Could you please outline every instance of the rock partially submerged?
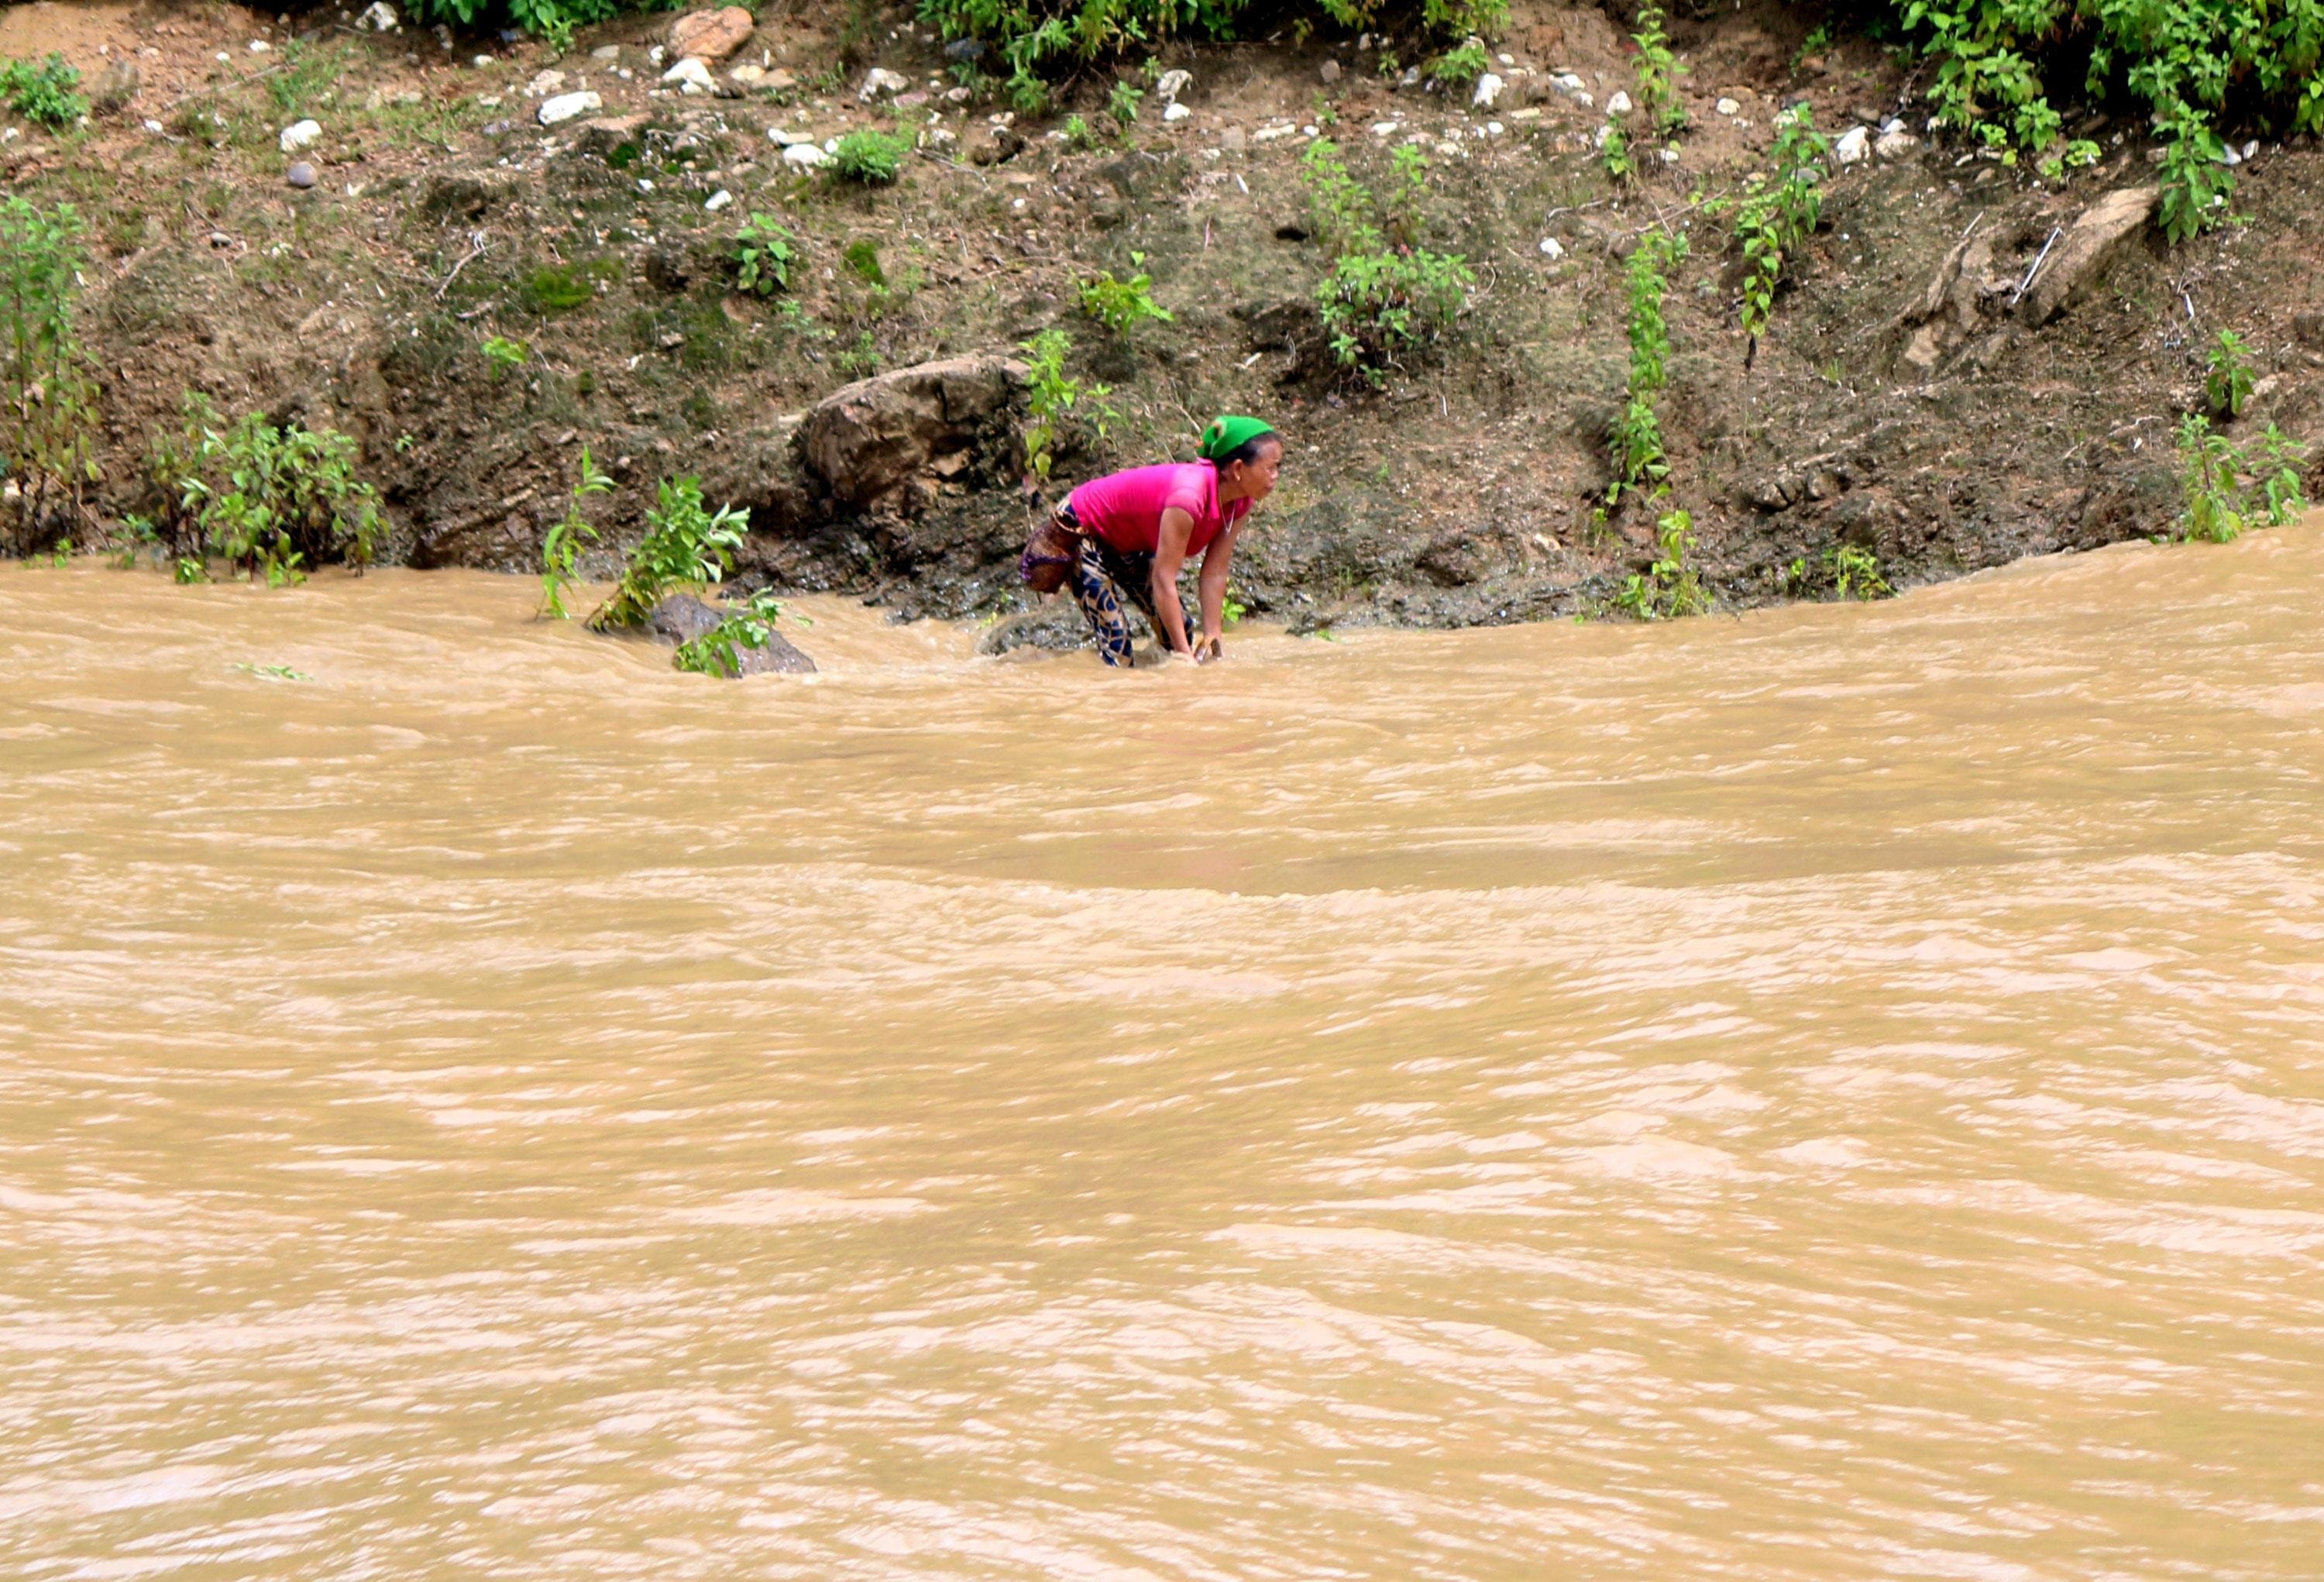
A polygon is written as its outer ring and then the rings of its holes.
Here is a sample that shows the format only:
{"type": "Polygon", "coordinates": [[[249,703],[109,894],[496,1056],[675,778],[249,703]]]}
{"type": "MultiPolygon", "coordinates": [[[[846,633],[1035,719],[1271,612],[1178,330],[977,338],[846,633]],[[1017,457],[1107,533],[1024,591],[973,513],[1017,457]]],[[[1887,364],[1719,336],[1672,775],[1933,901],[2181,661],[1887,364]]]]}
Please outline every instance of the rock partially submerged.
{"type": "MultiPolygon", "coordinates": [[[[645,629],[656,639],[674,646],[691,642],[716,629],[724,620],[723,613],[693,594],[678,594],[664,599],[650,613],[645,629]]],[[[770,632],[764,644],[755,649],[737,646],[734,656],[739,668],[737,676],[816,673],[817,667],[813,660],[779,634],[770,632]]]]}

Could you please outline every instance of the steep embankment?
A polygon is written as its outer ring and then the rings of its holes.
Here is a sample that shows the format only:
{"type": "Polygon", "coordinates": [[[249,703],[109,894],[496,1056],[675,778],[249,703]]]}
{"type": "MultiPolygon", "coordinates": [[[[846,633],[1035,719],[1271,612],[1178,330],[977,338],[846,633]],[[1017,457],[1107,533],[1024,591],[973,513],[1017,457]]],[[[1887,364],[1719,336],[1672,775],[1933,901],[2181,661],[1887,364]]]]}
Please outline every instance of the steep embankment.
{"type": "Polygon", "coordinates": [[[816,461],[798,419],[853,380],[940,358],[1006,354],[1051,327],[1072,337],[1068,375],[1111,389],[1106,432],[1067,421],[1049,490],[1095,470],[1184,451],[1198,420],[1221,408],[1268,412],[1291,435],[1291,466],[1238,578],[1244,602],[1299,624],[1520,620],[1600,606],[1654,556],[1654,510],[1600,513],[1628,362],[1623,260],[1649,232],[1687,236],[1666,299],[1670,383],[1660,402],[1674,504],[1692,513],[1697,565],[1724,603],[1829,593],[1828,552],[1858,546],[1899,584],[2167,529],[2178,508],[2172,437],[2215,331],[2233,327],[2254,347],[2261,387],[2243,426],[2317,429],[2324,323],[2311,313],[2321,162],[2310,146],[2252,148],[2236,202],[2250,222],[2168,251],[2126,192],[2153,180],[2139,125],[2083,122],[2104,157],[2057,184],[1929,139],[1912,79],[1865,42],[1801,58],[1803,18],[1764,2],[1676,29],[1691,127],[1627,183],[1609,180],[1597,141],[1615,94],[1637,91],[1626,35],[1597,5],[1521,5],[1499,52],[1497,100],[1402,85],[1354,41],[1163,50],[1137,82],[1184,69],[1176,116],[1149,91],[1126,130],[1105,116],[1107,77],[1076,84],[1051,120],[1023,120],[953,92],[944,51],[901,12],[843,51],[839,10],[768,5],[697,94],[661,80],[669,17],[636,15],[585,34],[560,58],[537,42],[364,31],[329,8],[272,21],[227,5],[152,4],[16,6],[0,17],[0,54],[60,50],[106,87],[90,125],[59,135],[23,126],[0,149],[13,191],[80,206],[95,245],[81,321],[101,382],[105,517],[152,504],[143,458],[189,392],[352,432],[385,497],[395,558],[530,569],[586,442],[622,486],[604,504],[605,570],[663,475],[689,472],[752,513],[746,570],[787,586],[865,591],[910,612],[959,615],[1014,606],[1010,565],[1036,506],[1008,410],[947,412],[950,385],[923,382],[816,461]],[[1476,280],[1453,326],[1367,385],[1333,365],[1314,295],[1330,264],[1301,165],[1318,135],[1388,208],[1395,149],[1418,148],[1427,165],[1406,219],[1416,245],[1464,256],[1476,280]],[[1719,203],[1767,167],[1776,111],[1799,100],[1858,158],[1831,162],[1819,228],[1796,254],[1755,356],[1737,326],[1738,256],[1719,203]],[[890,187],[840,181],[784,145],[891,126],[918,140],[890,187]],[[734,236],[754,212],[794,236],[790,289],[763,296],[736,289],[734,236]],[[1108,331],[1081,311],[1077,287],[1104,271],[1147,275],[1167,319],[1108,331]],[[578,92],[598,103],[547,126],[543,102],[578,92]],[[315,141],[286,152],[282,130],[308,118],[315,141]]]}

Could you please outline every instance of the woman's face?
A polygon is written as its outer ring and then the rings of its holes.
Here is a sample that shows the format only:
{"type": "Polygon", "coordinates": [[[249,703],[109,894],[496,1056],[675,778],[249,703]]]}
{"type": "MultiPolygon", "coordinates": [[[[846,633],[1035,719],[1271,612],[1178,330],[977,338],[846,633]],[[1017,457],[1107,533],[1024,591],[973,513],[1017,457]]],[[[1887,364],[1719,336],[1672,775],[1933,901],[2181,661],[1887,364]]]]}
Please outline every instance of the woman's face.
{"type": "Polygon", "coordinates": [[[1280,442],[1265,444],[1257,460],[1234,464],[1246,497],[1255,505],[1266,499],[1275,486],[1283,455],[1280,442]]]}

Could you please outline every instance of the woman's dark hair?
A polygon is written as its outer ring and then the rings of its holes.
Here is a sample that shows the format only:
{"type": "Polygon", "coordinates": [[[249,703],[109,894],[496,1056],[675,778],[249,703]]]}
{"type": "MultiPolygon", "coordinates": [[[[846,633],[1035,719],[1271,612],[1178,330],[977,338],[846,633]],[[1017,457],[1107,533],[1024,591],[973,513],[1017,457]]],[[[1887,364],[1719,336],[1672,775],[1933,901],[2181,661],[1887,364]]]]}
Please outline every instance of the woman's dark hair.
{"type": "Polygon", "coordinates": [[[1281,449],[1279,435],[1270,431],[1254,436],[1224,456],[1215,458],[1214,466],[1222,472],[1236,463],[1254,464],[1269,446],[1281,449]]]}

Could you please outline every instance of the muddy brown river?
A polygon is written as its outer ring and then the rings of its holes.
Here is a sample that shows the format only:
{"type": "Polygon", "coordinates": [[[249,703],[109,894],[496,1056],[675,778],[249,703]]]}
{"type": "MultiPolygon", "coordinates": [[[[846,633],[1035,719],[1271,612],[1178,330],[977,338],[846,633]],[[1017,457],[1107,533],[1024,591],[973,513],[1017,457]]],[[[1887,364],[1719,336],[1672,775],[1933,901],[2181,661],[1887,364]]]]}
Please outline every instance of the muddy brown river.
{"type": "Polygon", "coordinates": [[[1872,607],[1815,606],[1674,624],[1248,639],[1222,669],[1104,675],[1091,660],[979,661],[973,634],[810,600],[821,676],[724,684],[670,672],[661,653],[530,623],[531,587],[479,574],[387,572],[271,594],[103,569],[0,569],[0,1565],[9,1578],[753,1578],[2315,1577],[2324,1559],[2324,530],[2306,525],[2218,549],[2136,547],[2019,568],[1872,607]]]}

